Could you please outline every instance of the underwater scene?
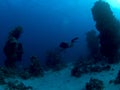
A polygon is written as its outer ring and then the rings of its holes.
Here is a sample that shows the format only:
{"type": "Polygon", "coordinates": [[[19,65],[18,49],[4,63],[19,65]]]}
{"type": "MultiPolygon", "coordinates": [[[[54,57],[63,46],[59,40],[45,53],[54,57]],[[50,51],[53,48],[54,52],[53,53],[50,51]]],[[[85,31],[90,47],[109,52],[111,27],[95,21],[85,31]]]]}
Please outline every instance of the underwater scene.
{"type": "Polygon", "coordinates": [[[120,0],[0,0],[0,90],[120,90],[120,0]]]}

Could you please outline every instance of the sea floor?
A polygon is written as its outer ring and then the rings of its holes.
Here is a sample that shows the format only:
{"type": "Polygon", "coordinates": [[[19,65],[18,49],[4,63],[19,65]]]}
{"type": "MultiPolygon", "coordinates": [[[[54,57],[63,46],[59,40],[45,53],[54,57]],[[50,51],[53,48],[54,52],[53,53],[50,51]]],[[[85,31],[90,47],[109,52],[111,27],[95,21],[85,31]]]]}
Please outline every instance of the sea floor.
{"type": "MultiPolygon", "coordinates": [[[[114,64],[113,66],[112,64],[112,69],[108,71],[103,71],[98,73],[94,73],[84,74],[80,77],[79,78],[73,77],[72,77],[70,73],[71,73],[72,66],[70,65],[64,69],[60,71],[54,72],[49,71],[45,72],[45,76],[43,77],[31,78],[27,80],[23,80],[19,78],[9,79],[10,80],[17,80],[24,83],[27,86],[32,86],[33,88],[33,90],[85,90],[85,86],[88,81],[89,83],[89,81],[91,77],[96,78],[103,81],[105,88],[104,86],[104,90],[120,90],[120,84],[116,85],[112,83],[110,85],[109,81],[112,80],[114,80],[115,79],[117,75],[119,70],[120,70],[120,64],[114,64]]],[[[5,87],[6,87],[5,85],[1,85],[0,88],[0,90],[6,90],[5,87]]]]}

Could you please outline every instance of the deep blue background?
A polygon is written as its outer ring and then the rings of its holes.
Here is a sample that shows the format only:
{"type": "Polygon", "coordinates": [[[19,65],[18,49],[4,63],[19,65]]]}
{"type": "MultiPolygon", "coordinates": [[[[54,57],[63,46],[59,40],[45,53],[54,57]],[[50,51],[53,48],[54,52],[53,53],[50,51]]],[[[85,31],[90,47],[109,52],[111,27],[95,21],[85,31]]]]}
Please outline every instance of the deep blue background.
{"type": "MultiPolygon", "coordinates": [[[[32,55],[36,55],[41,59],[39,60],[44,61],[45,59],[46,52],[47,50],[51,50],[59,46],[59,43],[63,41],[68,41],[68,42],[73,38],[77,36],[79,37],[79,39],[74,46],[74,47],[68,50],[64,53],[64,59],[69,61],[76,60],[82,55],[86,54],[87,51],[85,39],[85,33],[90,30],[95,28],[95,24],[92,18],[91,9],[94,4],[95,0],[0,0],[0,63],[3,63],[3,60],[5,60],[5,57],[2,50],[8,35],[8,32],[18,25],[20,25],[23,27],[24,31],[19,41],[23,43],[24,51],[23,60],[25,64],[29,61],[29,57],[32,55]]],[[[117,16],[118,10],[113,10],[117,16]]]]}

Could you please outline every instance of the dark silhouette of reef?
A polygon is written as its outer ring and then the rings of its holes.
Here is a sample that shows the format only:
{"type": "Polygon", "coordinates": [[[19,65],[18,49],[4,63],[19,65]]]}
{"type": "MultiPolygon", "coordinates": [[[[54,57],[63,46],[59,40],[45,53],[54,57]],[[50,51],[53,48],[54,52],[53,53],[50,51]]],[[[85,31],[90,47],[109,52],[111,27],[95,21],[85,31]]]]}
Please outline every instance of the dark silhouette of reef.
{"type": "Polygon", "coordinates": [[[33,90],[33,87],[32,86],[28,86],[24,85],[24,83],[17,80],[13,81],[8,81],[6,84],[6,89],[4,90],[33,90]]]}
{"type": "Polygon", "coordinates": [[[120,84],[120,70],[119,70],[115,79],[109,81],[109,84],[113,84],[116,85],[120,84]]]}
{"type": "Polygon", "coordinates": [[[31,62],[31,63],[29,67],[29,70],[28,70],[31,76],[37,77],[38,76],[43,76],[44,74],[42,67],[40,63],[40,61],[37,56],[33,56],[30,58],[31,62]]]}
{"type": "Polygon", "coordinates": [[[17,61],[21,61],[22,59],[23,49],[22,45],[18,40],[20,37],[23,31],[21,26],[19,26],[17,27],[9,33],[8,39],[5,45],[3,50],[6,57],[6,59],[4,63],[6,67],[13,68],[17,67],[16,66],[15,64],[17,61]]]}
{"type": "MultiPolygon", "coordinates": [[[[113,63],[118,62],[118,58],[120,61],[120,22],[116,19],[111,10],[109,4],[101,0],[98,0],[94,5],[92,8],[92,12],[93,18],[96,23],[96,27],[99,33],[99,35],[97,35],[96,31],[92,30],[87,32],[86,35],[87,44],[90,52],[90,57],[85,56],[85,60],[84,58],[78,61],[79,62],[72,63],[72,68],[68,68],[71,70],[69,74],[73,77],[79,78],[80,77],[85,74],[98,73],[102,72],[103,71],[108,71],[113,70],[111,66],[113,65],[106,63],[107,59],[109,63],[113,63]],[[103,60],[102,62],[100,61],[103,60]]],[[[42,77],[46,74],[45,71],[46,70],[59,71],[66,67],[67,67],[67,65],[65,61],[63,61],[62,55],[64,54],[63,52],[68,49],[73,47],[75,43],[79,38],[77,37],[73,38],[69,43],[64,41],[60,43],[58,47],[53,50],[47,52],[45,64],[43,68],[37,56],[31,56],[30,61],[30,65],[27,66],[29,67],[25,67],[17,68],[16,62],[22,60],[23,51],[23,47],[22,44],[18,40],[22,34],[23,30],[21,26],[18,26],[13,30],[9,33],[8,38],[3,50],[6,57],[6,59],[4,63],[5,67],[0,67],[0,85],[6,85],[7,89],[14,90],[33,90],[33,87],[24,85],[24,83],[17,81],[7,81],[6,78],[12,78],[13,76],[13,80],[16,76],[19,77],[25,80],[29,79],[33,77],[37,77],[41,76],[42,77]]],[[[95,78],[90,78],[89,82],[86,83],[85,88],[87,90],[102,90],[104,89],[104,85],[103,81],[95,78]]],[[[120,84],[120,69],[115,80],[112,80],[108,83],[120,84]]]]}
{"type": "Polygon", "coordinates": [[[77,62],[74,64],[72,69],[71,70],[71,76],[79,78],[80,77],[85,74],[92,73],[99,73],[105,71],[107,71],[111,70],[111,66],[108,64],[103,64],[103,62],[99,62],[99,64],[97,61],[97,65],[94,61],[96,61],[91,59],[89,60],[82,60],[78,62],[77,62]]]}
{"type": "Polygon", "coordinates": [[[63,61],[60,53],[58,52],[55,51],[57,50],[53,51],[48,51],[47,53],[46,60],[45,64],[47,69],[49,70],[50,69],[54,71],[57,71],[62,69],[65,65],[64,61],[63,61]]]}
{"type": "Polygon", "coordinates": [[[120,71],[119,69],[117,76],[113,82],[115,84],[120,84],[120,71]]]}
{"type": "Polygon", "coordinates": [[[58,47],[59,48],[57,48],[54,50],[48,51],[46,57],[45,66],[46,64],[47,69],[50,69],[54,71],[57,71],[62,69],[66,66],[64,61],[62,59],[62,55],[64,51],[68,49],[73,47],[75,43],[75,42],[80,38],[77,37],[73,38],[70,42],[70,43],[65,42],[61,42],[58,47]]]}
{"type": "Polygon", "coordinates": [[[100,43],[100,51],[102,55],[108,58],[108,62],[110,63],[114,63],[118,61],[119,54],[120,42],[120,23],[115,17],[113,14],[113,13],[108,3],[104,1],[100,0],[96,2],[92,8],[92,12],[93,18],[96,23],[96,27],[100,34],[99,33],[100,43]]]}
{"type": "Polygon", "coordinates": [[[100,52],[99,48],[100,50],[99,42],[99,38],[96,31],[95,30],[91,30],[86,33],[86,38],[87,44],[90,54],[91,57],[95,58],[99,56],[100,52]]]}
{"type": "Polygon", "coordinates": [[[86,90],[104,90],[104,85],[103,81],[99,80],[100,79],[91,78],[87,84],[86,82],[86,90]]]}

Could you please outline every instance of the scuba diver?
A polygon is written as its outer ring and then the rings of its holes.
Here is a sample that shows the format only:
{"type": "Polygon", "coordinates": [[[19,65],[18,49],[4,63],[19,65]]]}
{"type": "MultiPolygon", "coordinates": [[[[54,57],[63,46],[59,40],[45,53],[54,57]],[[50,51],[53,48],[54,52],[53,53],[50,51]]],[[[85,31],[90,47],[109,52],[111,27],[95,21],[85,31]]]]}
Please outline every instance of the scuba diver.
{"type": "Polygon", "coordinates": [[[65,42],[61,42],[59,46],[61,49],[61,51],[63,51],[74,46],[74,43],[80,38],[77,37],[73,38],[70,42],[70,43],[65,42]]]}

